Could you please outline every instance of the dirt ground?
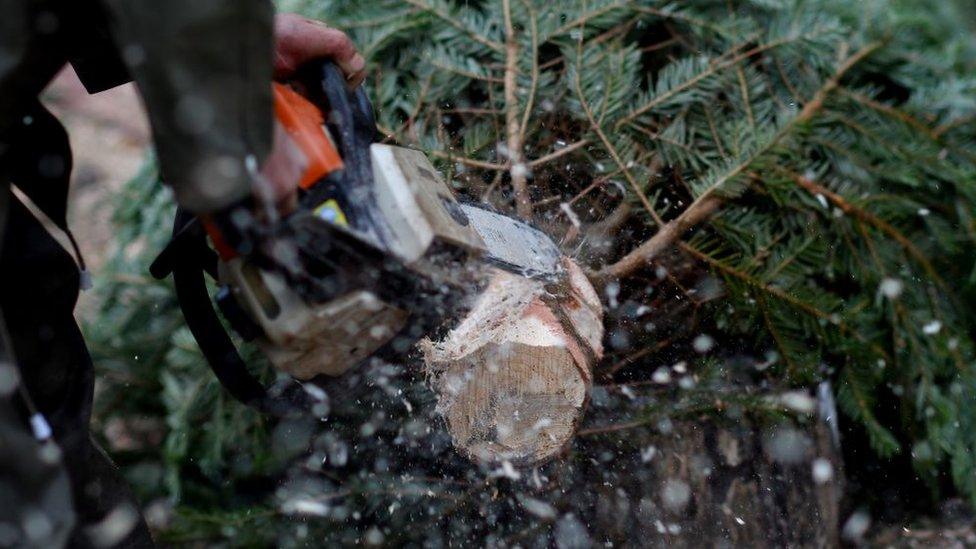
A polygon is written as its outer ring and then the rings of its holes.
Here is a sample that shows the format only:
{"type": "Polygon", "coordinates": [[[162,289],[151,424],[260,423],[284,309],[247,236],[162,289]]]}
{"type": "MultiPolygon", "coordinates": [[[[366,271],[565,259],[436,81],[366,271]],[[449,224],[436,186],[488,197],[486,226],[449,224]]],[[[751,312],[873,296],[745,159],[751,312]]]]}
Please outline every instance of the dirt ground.
{"type": "MultiPolygon", "coordinates": [[[[89,95],[73,71],[69,68],[60,74],[45,91],[44,102],[60,119],[67,129],[72,147],[74,159],[69,205],[69,225],[75,235],[92,275],[98,277],[105,259],[111,251],[114,244],[112,237],[113,194],[136,173],[144,160],[149,143],[149,126],[134,86],[126,85],[94,95],[89,95]]],[[[94,304],[92,293],[82,293],[75,315],[81,319],[93,314],[94,304]]]]}

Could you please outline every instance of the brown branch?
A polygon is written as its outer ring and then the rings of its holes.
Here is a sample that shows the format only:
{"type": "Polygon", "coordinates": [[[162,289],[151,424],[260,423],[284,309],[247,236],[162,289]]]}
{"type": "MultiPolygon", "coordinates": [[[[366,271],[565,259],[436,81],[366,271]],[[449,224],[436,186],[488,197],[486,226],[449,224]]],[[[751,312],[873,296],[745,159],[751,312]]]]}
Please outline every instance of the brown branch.
{"type": "Polygon", "coordinates": [[[840,89],[841,93],[860,104],[899,120],[908,125],[923,133],[934,141],[938,141],[939,137],[936,131],[923,122],[901,110],[882,103],[861,94],[848,89],[840,89]]]}
{"type": "Polygon", "coordinates": [[[880,43],[876,42],[866,46],[846,59],[806,104],[799,114],[782,128],[777,133],[766,145],[731,169],[697,197],[685,211],[662,227],[653,237],[615,263],[607,266],[592,274],[599,281],[604,281],[625,276],[641,268],[660,253],[676,243],[688,229],[697,225],[709,217],[725,199],[716,194],[726,183],[744,173],[753,162],[771,148],[793,128],[810,120],[821,110],[827,97],[838,85],[841,78],[854,66],[880,47],[880,43]]]}
{"type": "Polygon", "coordinates": [[[591,142],[587,139],[582,139],[558,150],[538,158],[529,162],[529,166],[533,168],[547,163],[572,152],[589,144],[591,142]]]}
{"type": "Polygon", "coordinates": [[[714,196],[702,200],[696,201],[680,215],[676,218],[663,225],[657,233],[621,259],[595,273],[595,277],[600,280],[608,280],[625,276],[641,268],[663,251],[669,248],[682,237],[685,231],[699,224],[711,215],[724,202],[722,198],[714,196]]]}
{"type": "Polygon", "coordinates": [[[852,204],[840,195],[805,177],[795,172],[788,172],[789,176],[799,186],[814,196],[820,195],[846,214],[879,230],[900,244],[913,259],[920,264],[928,275],[937,282],[939,286],[945,288],[946,284],[927,258],[915,245],[911,240],[890,224],[867,211],[852,204]]]}
{"type": "Polygon", "coordinates": [[[432,150],[429,151],[431,155],[436,157],[455,161],[471,167],[495,171],[503,171],[508,168],[507,164],[499,164],[487,162],[456,155],[440,150],[432,150]]]}
{"type": "Polygon", "coordinates": [[[404,0],[409,4],[417,8],[430,13],[452,26],[468,35],[473,40],[497,51],[501,51],[505,48],[502,44],[486,38],[466,26],[449,15],[431,6],[420,0],[404,0]]]}
{"type": "Polygon", "coordinates": [[[523,110],[523,114],[519,137],[521,142],[525,143],[525,138],[529,124],[529,119],[533,110],[540,74],[538,59],[539,47],[538,39],[537,18],[536,14],[527,0],[522,0],[523,4],[528,12],[530,19],[530,27],[532,43],[532,56],[531,85],[526,105],[523,110]]]}
{"type": "Polygon", "coordinates": [[[529,220],[532,216],[532,205],[527,183],[527,177],[528,167],[523,163],[522,136],[517,93],[518,60],[519,48],[512,21],[510,0],[502,0],[506,41],[505,46],[506,58],[504,80],[504,92],[507,144],[509,160],[509,171],[512,185],[516,198],[516,211],[521,218],[529,220]]]}

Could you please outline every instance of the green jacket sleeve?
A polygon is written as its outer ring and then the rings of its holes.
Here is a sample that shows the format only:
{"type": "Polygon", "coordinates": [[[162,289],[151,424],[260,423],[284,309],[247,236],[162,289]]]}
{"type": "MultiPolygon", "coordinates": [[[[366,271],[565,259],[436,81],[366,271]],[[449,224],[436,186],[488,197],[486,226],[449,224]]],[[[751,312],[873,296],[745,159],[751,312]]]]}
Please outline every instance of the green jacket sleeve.
{"type": "Polygon", "coordinates": [[[163,177],[171,185],[180,204],[191,211],[201,213],[216,210],[248,195],[251,190],[251,180],[244,166],[250,156],[259,166],[270,151],[272,135],[272,106],[271,93],[273,42],[273,6],[266,0],[104,0],[117,44],[146,104],[163,177]]]}

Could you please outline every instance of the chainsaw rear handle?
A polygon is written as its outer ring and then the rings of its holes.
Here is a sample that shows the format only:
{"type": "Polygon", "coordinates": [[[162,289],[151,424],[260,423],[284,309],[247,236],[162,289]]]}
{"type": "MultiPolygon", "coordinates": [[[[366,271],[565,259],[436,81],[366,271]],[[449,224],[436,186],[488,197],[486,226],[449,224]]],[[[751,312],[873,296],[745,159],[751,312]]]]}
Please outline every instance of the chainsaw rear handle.
{"type": "Polygon", "coordinates": [[[206,234],[191,213],[178,208],[173,229],[174,238],[163,254],[151,265],[151,272],[158,278],[165,278],[170,272],[173,277],[176,297],[187,324],[209,366],[222,386],[237,400],[265,414],[280,417],[305,414],[311,411],[316,403],[299,383],[295,383],[268,388],[249,372],[242,357],[217,315],[207,288],[205,273],[209,272],[216,278],[217,255],[206,244],[206,234]]]}
{"type": "MultiPolygon", "coordinates": [[[[335,183],[347,196],[347,207],[374,202],[372,164],[369,147],[376,141],[376,123],[372,105],[362,85],[351,91],[342,72],[331,60],[307,64],[298,71],[296,80],[303,90],[303,95],[323,113],[329,132],[345,167],[334,175],[343,181],[335,183]]],[[[370,213],[371,209],[364,208],[349,215],[354,227],[364,233],[371,233],[377,225],[370,213]]],[[[306,204],[313,207],[322,201],[314,186],[308,193],[306,204]]],[[[326,185],[319,185],[320,190],[326,190],[326,185]]]]}

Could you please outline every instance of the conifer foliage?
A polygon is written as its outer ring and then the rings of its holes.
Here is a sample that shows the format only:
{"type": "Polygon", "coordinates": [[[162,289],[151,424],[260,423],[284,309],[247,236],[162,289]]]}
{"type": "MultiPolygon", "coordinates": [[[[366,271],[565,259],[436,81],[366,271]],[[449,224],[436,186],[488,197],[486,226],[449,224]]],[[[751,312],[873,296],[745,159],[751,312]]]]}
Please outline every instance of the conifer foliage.
{"type": "MultiPolygon", "coordinates": [[[[976,51],[963,9],[938,0],[685,0],[576,0],[561,2],[538,0],[394,0],[358,1],[292,0],[281,4],[350,31],[373,68],[367,83],[385,140],[427,151],[462,195],[520,215],[545,229],[589,269],[611,313],[610,355],[597,373],[603,383],[651,379],[656,367],[703,353],[700,370],[744,368],[759,385],[806,388],[830,380],[846,422],[859,425],[880,457],[909,452],[920,475],[933,481],[947,471],[959,492],[976,499],[976,366],[974,352],[976,277],[976,51]]],[[[106,318],[88,328],[112,392],[124,377],[135,387],[128,404],[167,420],[163,485],[174,501],[184,494],[188,467],[238,495],[248,478],[278,472],[282,458],[259,446],[281,431],[219,392],[178,321],[167,285],[119,275],[104,282],[106,318]]],[[[119,211],[124,243],[141,234],[162,235],[170,206],[160,204],[155,216],[142,207],[119,211]]],[[[112,267],[120,274],[142,273],[148,252],[120,254],[112,267]]],[[[371,381],[378,392],[393,378],[423,401],[418,381],[386,373],[371,381]]],[[[399,414],[374,401],[353,427],[381,412],[386,425],[399,414]]],[[[129,191],[158,197],[151,173],[131,184],[129,191]]],[[[444,441],[435,436],[428,452],[426,460],[444,454],[444,441]]],[[[318,441],[324,454],[337,451],[337,438],[318,441]]],[[[154,252],[162,242],[154,236],[144,248],[154,252]]],[[[219,498],[212,486],[199,497],[219,498]]]]}

